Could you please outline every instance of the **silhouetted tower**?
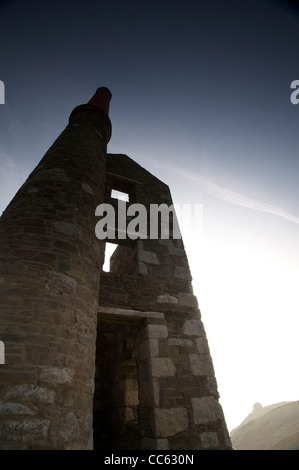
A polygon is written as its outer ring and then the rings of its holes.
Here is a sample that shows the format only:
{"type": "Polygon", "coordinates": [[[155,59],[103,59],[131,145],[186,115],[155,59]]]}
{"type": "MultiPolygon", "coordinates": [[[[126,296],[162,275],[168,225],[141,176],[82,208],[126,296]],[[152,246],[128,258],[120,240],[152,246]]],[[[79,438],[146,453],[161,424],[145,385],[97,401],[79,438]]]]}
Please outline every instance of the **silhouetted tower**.
{"type": "Polygon", "coordinates": [[[187,257],[181,239],[147,238],[132,240],[129,236],[108,240],[119,245],[112,256],[110,273],[102,271],[105,246],[95,235],[95,208],[102,203],[110,203],[117,209],[118,203],[111,195],[113,189],[128,193],[127,209],[137,202],[149,209],[151,204],[172,204],[169,188],[127,156],[106,154],[106,146],[111,136],[111,125],[108,115],[111,93],[105,88],[100,88],[88,104],[79,106],[70,115],[69,124],[31,174],[2,215],[0,227],[1,247],[1,278],[0,338],[5,344],[5,364],[0,366],[0,445],[2,449],[126,449],[226,449],[231,447],[218,395],[212,362],[196,299],[193,294],[187,257]]]}

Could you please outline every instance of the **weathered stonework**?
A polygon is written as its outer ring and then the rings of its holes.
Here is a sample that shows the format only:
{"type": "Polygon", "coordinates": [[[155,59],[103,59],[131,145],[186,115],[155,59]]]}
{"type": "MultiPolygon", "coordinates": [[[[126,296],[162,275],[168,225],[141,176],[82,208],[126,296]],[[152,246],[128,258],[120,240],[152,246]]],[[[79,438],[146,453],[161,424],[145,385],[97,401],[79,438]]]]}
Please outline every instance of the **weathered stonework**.
{"type": "MultiPolygon", "coordinates": [[[[220,404],[212,361],[196,297],[193,293],[188,262],[181,239],[144,239],[133,242],[129,239],[124,242],[120,240],[113,240],[118,246],[111,258],[110,272],[102,272],[99,303],[99,324],[97,350],[103,352],[97,366],[99,372],[104,366],[104,358],[108,343],[114,352],[118,350],[120,355],[112,367],[111,386],[107,386],[107,382],[98,372],[95,384],[96,394],[102,393],[106,382],[105,399],[100,407],[97,400],[96,424],[108,419],[110,432],[103,441],[104,430],[93,436],[98,449],[109,445],[114,449],[136,448],[161,450],[182,449],[230,449],[231,445],[220,404]],[[126,402],[125,386],[121,386],[117,395],[120,402],[113,398],[116,390],[115,376],[122,375],[126,362],[136,369],[138,392],[137,412],[133,419],[123,418],[111,411],[126,402]],[[113,323],[113,336],[111,332],[111,323],[113,323]],[[110,407],[109,416],[106,410],[110,407]]],[[[139,202],[148,208],[151,203],[159,204],[165,203],[170,206],[172,202],[168,187],[125,155],[108,154],[107,159],[106,202],[110,201],[111,190],[115,189],[129,194],[129,203],[139,202]]]]}
{"type": "Polygon", "coordinates": [[[156,408],[154,414],[154,421],[155,433],[158,438],[166,438],[168,437],[184,431],[188,428],[189,423],[187,410],[184,408],[174,408],[166,409],[156,408]]]}
{"type": "Polygon", "coordinates": [[[109,241],[119,244],[111,259],[110,272],[103,271],[105,244],[95,237],[95,207],[104,202],[117,207],[117,201],[111,197],[113,189],[127,193],[130,197],[126,207],[136,202],[149,209],[151,203],[173,205],[169,187],[125,155],[106,154],[106,146],[111,134],[107,103],[111,99],[108,90],[102,88],[89,103],[78,107],[71,113],[69,124],[28,178],[2,216],[0,226],[0,250],[1,260],[0,283],[1,306],[0,317],[0,340],[5,343],[5,364],[0,365],[0,449],[152,449],[161,450],[184,449],[227,449],[231,447],[221,407],[210,353],[196,298],[192,290],[191,275],[182,239],[162,239],[162,231],[157,239],[132,240],[128,237],[109,241]]]}
{"type": "Polygon", "coordinates": [[[2,414],[0,425],[0,449],[65,449],[69,447],[89,448],[92,429],[92,412],[96,331],[101,261],[101,248],[99,240],[93,237],[95,224],[94,208],[105,199],[106,146],[111,134],[111,124],[106,112],[91,102],[75,109],[71,114],[68,125],[33,171],[4,212],[0,222],[0,295],[1,301],[0,324],[0,337],[6,348],[5,364],[0,367],[0,398],[2,414]],[[102,139],[95,133],[100,130],[102,139]]]}

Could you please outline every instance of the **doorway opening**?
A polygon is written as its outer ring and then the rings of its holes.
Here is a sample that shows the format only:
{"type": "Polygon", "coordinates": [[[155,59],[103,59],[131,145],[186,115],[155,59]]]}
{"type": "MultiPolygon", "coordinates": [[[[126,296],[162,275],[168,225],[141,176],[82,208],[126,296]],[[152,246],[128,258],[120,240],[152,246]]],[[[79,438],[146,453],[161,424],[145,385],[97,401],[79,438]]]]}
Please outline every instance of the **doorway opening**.
{"type": "Polygon", "coordinates": [[[138,350],[138,336],[139,326],[135,324],[127,324],[122,321],[114,322],[100,320],[98,324],[97,337],[95,387],[93,406],[94,449],[104,449],[131,450],[140,449],[139,415],[138,364],[137,358],[138,350]]]}

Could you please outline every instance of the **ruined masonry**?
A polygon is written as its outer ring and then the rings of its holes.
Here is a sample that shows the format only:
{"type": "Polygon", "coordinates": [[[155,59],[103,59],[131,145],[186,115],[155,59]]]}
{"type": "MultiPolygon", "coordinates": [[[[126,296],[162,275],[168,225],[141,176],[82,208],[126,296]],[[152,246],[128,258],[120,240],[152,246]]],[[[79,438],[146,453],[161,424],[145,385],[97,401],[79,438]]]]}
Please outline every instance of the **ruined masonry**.
{"type": "Polygon", "coordinates": [[[71,113],[68,126],[50,148],[3,213],[0,224],[1,292],[0,339],[5,345],[5,364],[0,366],[0,450],[128,449],[171,450],[230,449],[231,445],[221,407],[210,353],[196,298],[193,293],[188,263],[182,239],[122,239],[110,240],[118,245],[111,258],[109,272],[103,271],[106,244],[95,237],[95,207],[104,202],[118,205],[112,195],[112,189],[128,194],[128,204],[173,204],[168,186],[140,166],[126,155],[106,154],[106,148],[111,135],[111,124],[108,116],[111,94],[107,88],[101,87],[87,104],[78,106],[71,113]]]}

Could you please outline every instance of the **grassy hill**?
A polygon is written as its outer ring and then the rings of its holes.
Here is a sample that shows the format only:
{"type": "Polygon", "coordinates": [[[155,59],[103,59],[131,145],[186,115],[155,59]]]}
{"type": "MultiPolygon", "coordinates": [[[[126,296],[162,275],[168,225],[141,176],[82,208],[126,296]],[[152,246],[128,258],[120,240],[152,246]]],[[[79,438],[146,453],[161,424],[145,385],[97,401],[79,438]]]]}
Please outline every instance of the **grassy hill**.
{"type": "Polygon", "coordinates": [[[239,450],[299,450],[299,401],[294,402],[285,402],[265,407],[258,407],[236,428],[230,434],[234,449],[239,450]]]}

